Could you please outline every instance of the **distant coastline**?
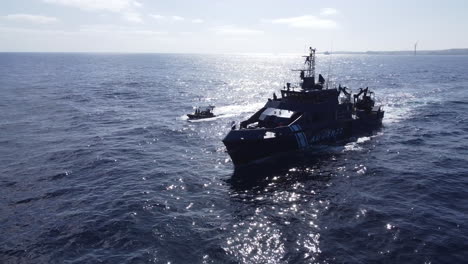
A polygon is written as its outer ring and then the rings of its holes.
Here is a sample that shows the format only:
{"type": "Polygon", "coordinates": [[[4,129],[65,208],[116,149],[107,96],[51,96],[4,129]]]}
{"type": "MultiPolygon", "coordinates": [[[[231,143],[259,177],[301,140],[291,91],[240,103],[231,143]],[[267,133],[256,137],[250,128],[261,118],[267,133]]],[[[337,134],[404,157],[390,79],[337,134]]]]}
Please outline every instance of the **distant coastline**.
{"type": "MultiPolygon", "coordinates": [[[[418,50],[416,54],[419,55],[468,55],[468,48],[465,48],[461,49],[456,49],[434,50],[418,50]]],[[[344,51],[337,51],[331,53],[335,54],[358,54],[379,55],[414,55],[414,51],[410,50],[406,50],[408,51],[366,51],[362,52],[344,51]]],[[[321,52],[321,54],[325,54],[327,52],[321,52]]]]}

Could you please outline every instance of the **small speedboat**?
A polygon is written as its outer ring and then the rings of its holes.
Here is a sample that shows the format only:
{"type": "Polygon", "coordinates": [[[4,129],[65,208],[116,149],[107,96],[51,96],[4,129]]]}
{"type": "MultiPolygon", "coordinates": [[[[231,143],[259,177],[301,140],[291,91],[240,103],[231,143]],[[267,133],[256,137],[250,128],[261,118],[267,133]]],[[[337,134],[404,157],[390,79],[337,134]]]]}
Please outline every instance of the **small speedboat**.
{"type": "Polygon", "coordinates": [[[194,113],[192,114],[187,114],[189,120],[195,120],[209,118],[215,117],[214,113],[213,115],[213,108],[214,110],[215,106],[207,106],[205,107],[198,107],[196,108],[194,113]]]}

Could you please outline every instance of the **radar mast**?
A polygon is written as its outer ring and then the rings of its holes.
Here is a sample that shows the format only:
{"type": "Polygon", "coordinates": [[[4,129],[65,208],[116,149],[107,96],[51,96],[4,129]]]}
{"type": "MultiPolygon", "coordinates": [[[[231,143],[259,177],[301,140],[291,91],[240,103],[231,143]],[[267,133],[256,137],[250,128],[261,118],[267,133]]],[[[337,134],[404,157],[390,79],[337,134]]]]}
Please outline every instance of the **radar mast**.
{"type": "Polygon", "coordinates": [[[309,47],[310,52],[309,56],[304,56],[306,57],[305,64],[307,65],[306,72],[307,72],[305,77],[313,77],[315,80],[315,57],[316,49],[314,49],[311,47],[309,47]]]}

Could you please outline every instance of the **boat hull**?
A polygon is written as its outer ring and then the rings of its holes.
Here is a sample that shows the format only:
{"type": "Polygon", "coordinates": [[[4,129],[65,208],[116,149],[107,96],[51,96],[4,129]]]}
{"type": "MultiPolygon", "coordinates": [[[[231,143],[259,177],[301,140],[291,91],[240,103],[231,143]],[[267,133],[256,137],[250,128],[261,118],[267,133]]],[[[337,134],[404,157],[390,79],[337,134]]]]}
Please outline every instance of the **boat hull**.
{"type": "Polygon", "coordinates": [[[231,130],[223,140],[229,154],[235,166],[239,166],[280,153],[297,150],[303,150],[313,148],[314,146],[332,143],[366,132],[370,132],[380,126],[383,116],[383,112],[382,115],[374,119],[352,119],[339,121],[318,126],[311,126],[295,124],[289,126],[270,129],[249,129],[231,130]]]}
{"type": "Polygon", "coordinates": [[[217,117],[214,115],[199,115],[187,114],[188,119],[190,120],[194,120],[203,119],[217,117]]]}

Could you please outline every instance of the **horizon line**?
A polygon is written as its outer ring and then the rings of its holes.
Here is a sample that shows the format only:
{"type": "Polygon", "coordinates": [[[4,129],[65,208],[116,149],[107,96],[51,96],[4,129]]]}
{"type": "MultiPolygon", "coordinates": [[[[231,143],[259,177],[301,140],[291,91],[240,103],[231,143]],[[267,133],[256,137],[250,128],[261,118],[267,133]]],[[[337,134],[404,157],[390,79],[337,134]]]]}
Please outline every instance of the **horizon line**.
{"type": "MultiPolygon", "coordinates": [[[[291,55],[304,54],[300,52],[169,52],[147,51],[0,51],[0,53],[58,53],[56,54],[65,53],[88,54],[187,54],[226,55],[256,55],[254,54],[263,55],[291,55]]],[[[378,50],[356,51],[349,50],[333,51],[332,52],[325,50],[316,53],[322,55],[328,52],[331,54],[356,54],[379,53],[414,53],[414,50],[378,50]]],[[[418,50],[418,53],[432,52],[455,51],[466,51],[468,56],[468,48],[450,48],[446,49],[440,49],[422,50],[418,50]]]]}

